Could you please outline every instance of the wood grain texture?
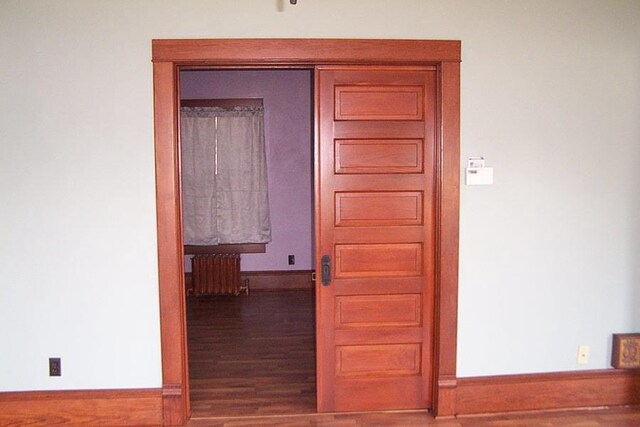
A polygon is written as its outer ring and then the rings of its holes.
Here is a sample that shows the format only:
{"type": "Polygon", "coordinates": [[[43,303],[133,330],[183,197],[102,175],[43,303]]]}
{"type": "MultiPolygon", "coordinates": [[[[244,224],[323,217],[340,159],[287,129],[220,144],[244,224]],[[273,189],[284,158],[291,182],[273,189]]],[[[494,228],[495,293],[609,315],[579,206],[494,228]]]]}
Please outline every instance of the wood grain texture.
{"type": "MultiPolygon", "coordinates": [[[[419,408],[430,408],[434,280],[433,235],[434,228],[436,93],[436,70],[431,68],[401,67],[327,67],[318,67],[316,119],[321,129],[316,142],[319,146],[321,169],[318,216],[320,223],[317,256],[328,255],[335,261],[330,286],[318,287],[318,299],[326,303],[318,318],[318,349],[326,347],[334,350],[318,366],[318,377],[324,379],[320,389],[328,387],[327,401],[318,406],[320,411],[341,411],[419,408]],[[386,149],[385,145],[368,143],[379,138],[380,132],[390,128],[394,129],[396,139],[420,141],[421,159],[412,158],[414,165],[420,160],[421,173],[401,174],[391,171],[374,174],[341,174],[336,146],[341,148],[344,133],[353,136],[348,141],[366,141],[371,160],[377,161],[386,149]],[[417,321],[415,300],[408,307],[415,319],[412,323],[400,321],[397,304],[390,304],[365,285],[352,287],[354,280],[376,280],[385,290],[387,296],[404,297],[402,280],[406,277],[417,277],[415,295],[421,303],[417,321]],[[377,316],[361,317],[366,309],[375,312],[377,316]],[[350,316],[362,322],[341,323],[350,316]],[[338,295],[344,288],[347,295],[338,295]]],[[[371,168],[370,164],[347,161],[360,167],[371,168]]]]}
{"type": "Polygon", "coordinates": [[[605,406],[626,405],[640,405],[640,371],[597,370],[595,371],[582,371],[466,378],[458,378],[457,383],[456,410],[457,414],[483,414],[501,412],[605,406]]]}
{"type": "MultiPolygon", "coordinates": [[[[442,158],[427,167],[439,167],[438,176],[453,177],[450,167],[459,162],[458,131],[455,124],[459,117],[458,88],[461,41],[392,40],[244,39],[217,39],[213,40],[153,40],[152,45],[154,68],[154,111],[157,193],[158,248],[163,364],[163,389],[172,391],[165,396],[173,403],[166,405],[165,420],[178,425],[189,415],[188,386],[188,367],[186,361],[186,334],[184,326],[184,288],[182,268],[180,213],[177,158],[178,154],[177,112],[178,106],[175,97],[179,90],[175,72],[179,69],[200,68],[211,66],[235,68],[250,67],[266,68],[309,67],[326,64],[369,65],[407,65],[438,70],[438,112],[442,113],[437,133],[438,137],[436,152],[442,153],[442,158]],[[447,172],[442,174],[442,164],[447,172]]],[[[451,186],[447,179],[437,181],[437,197],[447,197],[448,202],[439,205],[439,215],[445,221],[436,223],[437,235],[447,237],[436,260],[436,270],[446,272],[435,279],[436,292],[444,303],[438,303],[438,311],[445,313],[435,332],[436,368],[440,360],[455,360],[457,281],[457,276],[452,272],[457,270],[457,192],[447,194],[451,186]],[[438,342],[442,334],[446,344],[439,347],[438,342]],[[452,314],[447,314],[443,308],[453,308],[452,314]]],[[[413,130],[407,134],[399,132],[412,127],[388,123],[370,126],[369,130],[374,139],[425,139],[424,127],[417,122],[413,130]]],[[[378,188],[393,190],[410,187],[412,173],[405,173],[406,180],[389,180],[378,188]]],[[[362,135],[338,122],[336,126],[336,137],[343,139],[361,139],[362,135]]],[[[403,290],[416,285],[401,279],[403,290]]],[[[319,153],[316,149],[315,170],[320,170],[319,153]]],[[[379,292],[383,288],[374,281],[371,292],[379,292]]],[[[380,237],[374,228],[360,231],[380,237]]],[[[361,282],[355,281],[353,286],[363,286],[361,282]]],[[[324,356],[321,352],[317,358],[322,361],[324,356]]],[[[323,396],[320,385],[319,402],[323,396]]],[[[316,137],[319,128],[316,122],[316,137]]],[[[317,222],[316,229],[323,225],[317,222]]],[[[326,308],[319,305],[318,310],[326,308]]]]}
{"type": "Polygon", "coordinates": [[[397,326],[421,326],[422,316],[421,294],[401,294],[397,295],[354,295],[336,296],[336,328],[363,327],[376,325],[397,326]]]}
{"type": "Polygon", "coordinates": [[[340,377],[336,378],[335,390],[336,396],[336,412],[363,412],[362,408],[380,408],[378,410],[391,410],[414,409],[425,404],[421,397],[422,385],[420,376],[399,376],[395,377],[373,376],[369,378],[354,378],[340,377]]]}
{"type": "MultiPolygon", "coordinates": [[[[315,285],[313,278],[314,271],[310,270],[284,270],[280,271],[241,271],[240,278],[242,286],[248,282],[250,292],[296,290],[307,290],[314,289],[315,285]]],[[[192,273],[188,272],[185,275],[185,285],[187,290],[191,289],[192,285],[192,273]]]]}
{"type": "Polygon", "coordinates": [[[202,65],[276,65],[314,64],[318,65],[329,64],[432,64],[444,61],[460,62],[461,41],[429,40],[334,39],[191,39],[189,40],[152,40],[152,61],[169,61],[197,66],[202,65]]]}
{"type": "Polygon", "coordinates": [[[189,413],[188,388],[188,373],[186,341],[185,288],[184,281],[183,248],[181,220],[181,199],[179,187],[178,147],[177,142],[177,78],[175,66],[171,63],[154,62],[154,104],[156,183],[156,196],[159,273],[162,357],[164,425],[182,425],[189,413]]]}
{"type": "Polygon", "coordinates": [[[399,85],[387,86],[361,85],[355,86],[341,85],[335,87],[335,106],[334,110],[335,120],[422,120],[424,108],[423,102],[424,96],[422,86],[403,86],[399,85]]]}
{"type": "Polygon", "coordinates": [[[162,400],[161,389],[123,389],[121,390],[89,390],[67,391],[36,391],[0,393],[0,426],[51,426],[55,425],[76,426],[158,426],[162,424],[162,400]]]}
{"type": "Polygon", "coordinates": [[[194,416],[266,415],[304,413],[315,413],[315,398],[314,293],[311,289],[306,291],[263,292],[233,297],[190,298],[188,306],[189,346],[191,381],[191,399],[194,416]]]}
{"type": "Polygon", "coordinates": [[[421,276],[423,267],[423,248],[421,243],[390,243],[386,244],[335,245],[335,278],[360,277],[409,276],[421,276]]]}
{"type": "Polygon", "coordinates": [[[640,407],[616,407],[594,410],[554,411],[544,412],[509,414],[477,417],[461,417],[457,419],[437,419],[425,411],[401,411],[329,414],[297,415],[286,417],[251,417],[229,418],[210,418],[194,419],[187,424],[188,427],[307,427],[315,426],[332,427],[370,427],[395,426],[412,427],[425,426],[448,427],[585,427],[636,427],[640,425],[640,407]]]}
{"type": "Polygon", "coordinates": [[[285,270],[279,271],[241,272],[241,280],[243,284],[247,279],[250,292],[259,291],[272,291],[295,290],[310,290],[314,288],[315,284],[312,278],[313,270],[285,270]]]}
{"type": "Polygon", "coordinates": [[[422,138],[412,139],[335,139],[335,174],[377,174],[400,173],[423,173],[423,148],[424,142],[422,138]]]}
{"type": "Polygon", "coordinates": [[[421,344],[412,343],[410,344],[364,345],[338,346],[336,350],[336,373],[337,377],[344,376],[360,377],[375,376],[416,375],[420,373],[421,362],[420,358],[421,344]]]}
{"type": "Polygon", "coordinates": [[[438,108],[441,119],[438,142],[438,150],[442,153],[437,175],[436,220],[436,281],[435,324],[436,330],[434,370],[435,377],[434,404],[433,411],[439,416],[452,416],[455,412],[457,341],[458,296],[458,247],[459,243],[460,157],[460,63],[445,62],[441,64],[438,108]]]}
{"type": "Polygon", "coordinates": [[[405,192],[368,192],[336,192],[335,212],[336,218],[335,226],[339,227],[368,226],[374,225],[383,226],[406,225],[423,225],[423,193],[419,191],[405,192]]]}
{"type": "Polygon", "coordinates": [[[425,136],[424,124],[418,121],[391,121],[387,122],[375,121],[368,124],[368,131],[366,136],[362,134],[361,130],[354,126],[348,121],[336,121],[334,124],[335,140],[347,139],[357,140],[370,139],[374,140],[381,139],[423,139],[425,136]]]}

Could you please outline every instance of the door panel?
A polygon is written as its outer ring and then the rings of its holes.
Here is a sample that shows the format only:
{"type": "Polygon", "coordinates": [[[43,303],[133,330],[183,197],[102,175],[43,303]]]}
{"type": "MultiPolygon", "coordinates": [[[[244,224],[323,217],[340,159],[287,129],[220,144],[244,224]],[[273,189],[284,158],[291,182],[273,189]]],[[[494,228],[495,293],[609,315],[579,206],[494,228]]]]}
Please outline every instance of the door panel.
{"type": "Polygon", "coordinates": [[[340,346],[336,347],[337,360],[336,367],[336,376],[342,377],[382,376],[415,375],[420,373],[420,344],[388,344],[386,345],[360,345],[340,346]]]}
{"type": "MultiPolygon", "coordinates": [[[[422,269],[422,243],[386,243],[384,244],[371,244],[335,245],[335,278],[361,277],[406,276],[420,276],[422,269]]],[[[393,281],[389,281],[389,287],[393,285],[393,281]]]]}
{"type": "Polygon", "coordinates": [[[336,297],[336,327],[340,328],[372,326],[376,327],[385,326],[420,326],[422,313],[420,296],[412,293],[407,295],[352,295],[336,297]]]}
{"type": "Polygon", "coordinates": [[[372,408],[389,409],[398,408],[398,402],[403,402],[403,406],[407,408],[420,408],[425,406],[420,396],[423,388],[423,383],[419,375],[405,375],[403,376],[387,377],[383,376],[339,378],[340,385],[335,388],[335,401],[340,402],[339,411],[359,411],[363,408],[372,408]]]}
{"type": "Polygon", "coordinates": [[[422,192],[336,192],[336,227],[382,225],[413,225],[422,224],[422,192]]]}
{"type": "Polygon", "coordinates": [[[317,329],[318,411],[335,411],[426,408],[431,406],[432,377],[434,276],[434,213],[435,69],[393,67],[317,67],[316,72],[317,174],[316,185],[317,263],[324,254],[332,258],[331,284],[317,287],[317,329]]]}
{"type": "Polygon", "coordinates": [[[401,342],[413,343],[421,340],[422,327],[386,327],[378,325],[376,328],[369,328],[363,327],[358,329],[354,328],[345,329],[345,328],[336,329],[335,342],[335,346],[348,345],[370,345],[374,344],[378,345],[391,344],[395,344],[401,342]]]}
{"type": "Polygon", "coordinates": [[[335,158],[335,174],[376,174],[399,173],[421,173],[423,169],[422,153],[423,139],[389,139],[380,138],[376,139],[336,139],[335,158]]]}
{"type": "Polygon", "coordinates": [[[335,87],[335,120],[423,120],[423,88],[419,86],[371,86],[344,85],[335,87]]]}

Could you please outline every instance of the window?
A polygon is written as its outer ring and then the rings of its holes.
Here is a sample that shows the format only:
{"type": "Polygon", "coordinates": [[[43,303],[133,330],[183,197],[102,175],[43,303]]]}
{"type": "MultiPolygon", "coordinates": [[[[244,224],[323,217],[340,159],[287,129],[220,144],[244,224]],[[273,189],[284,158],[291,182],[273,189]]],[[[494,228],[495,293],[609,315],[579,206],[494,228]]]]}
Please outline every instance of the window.
{"type": "Polygon", "coordinates": [[[233,100],[208,100],[204,101],[183,101],[181,109],[181,140],[183,227],[185,245],[208,245],[254,243],[268,243],[271,239],[271,230],[269,214],[267,175],[264,134],[264,111],[261,100],[254,100],[250,103],[233,100]]]}

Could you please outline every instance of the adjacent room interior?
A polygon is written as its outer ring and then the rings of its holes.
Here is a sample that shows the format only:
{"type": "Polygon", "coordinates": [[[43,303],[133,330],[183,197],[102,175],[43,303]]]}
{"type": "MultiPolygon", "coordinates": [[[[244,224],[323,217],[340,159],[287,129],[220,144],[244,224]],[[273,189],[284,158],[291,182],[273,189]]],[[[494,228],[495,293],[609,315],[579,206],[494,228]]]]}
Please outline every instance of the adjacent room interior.
{"type": "Polygon", "coordinates": [[[306,69],[196,69],[180,71],[181,127],[181,183],[183,203],[183,232],[185,255],[190,394],[193,417],[313,413],[316,409],[314,268],[312,90],[312,70],[306,69]],[[238,139],[262,138],[265,146],[250,142],[240,147],[238,139]],[[214,219],[204,218],[202,211],[212,212],[214,219]],[[260,176],[246,176],[257,171],[260,176]]]}

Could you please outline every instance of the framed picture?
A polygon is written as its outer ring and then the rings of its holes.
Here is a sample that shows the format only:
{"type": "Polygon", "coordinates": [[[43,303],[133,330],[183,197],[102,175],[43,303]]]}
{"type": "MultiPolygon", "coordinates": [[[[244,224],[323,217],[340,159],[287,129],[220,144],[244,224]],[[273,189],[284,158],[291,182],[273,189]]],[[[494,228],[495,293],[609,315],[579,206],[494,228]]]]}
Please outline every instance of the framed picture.
{"type": "Polygon", "coordinates": [[[640,333],[632,333],[630,334],[613,334],[613,341],[612,364],[613,368],[620,368],[635,369],[640,368],[640,333]]]}

